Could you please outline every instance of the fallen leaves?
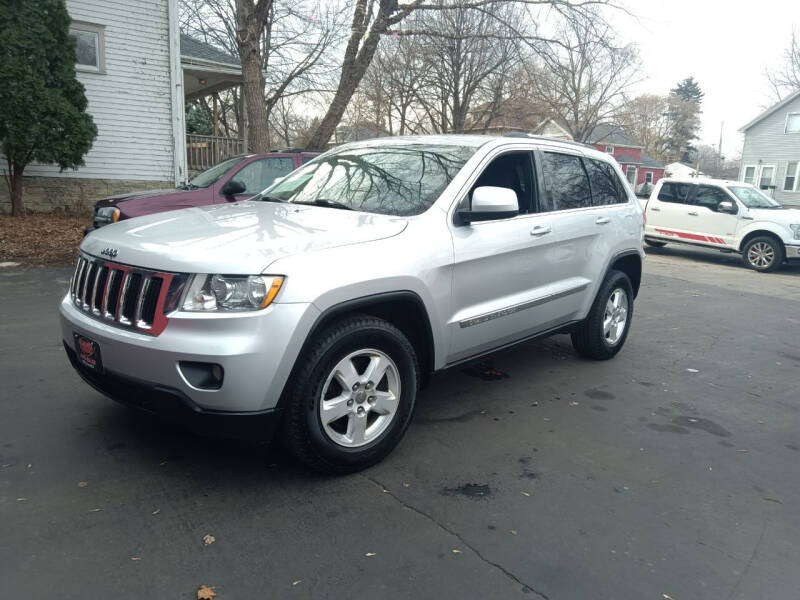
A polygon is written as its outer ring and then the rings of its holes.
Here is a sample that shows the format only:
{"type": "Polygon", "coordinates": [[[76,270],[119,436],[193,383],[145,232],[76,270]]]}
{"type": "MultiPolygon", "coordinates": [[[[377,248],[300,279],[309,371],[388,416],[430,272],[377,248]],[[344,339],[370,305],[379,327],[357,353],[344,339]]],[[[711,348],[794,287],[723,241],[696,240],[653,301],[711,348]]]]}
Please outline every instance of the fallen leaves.
{"type": "Polygon", "coordinates": [[[212,600],[216,597],[216,593],[213,588],[206,585],[201,585],[197,591],[197,600],[212,600]]]}
{"type": "Polygon", "coordinates": [[[203,536],[203,542],[205,546],[208,546],[214,543],[216,540],[215,536],[214,536],[210,534],[207,534],[203,536]]]}
{"type": "Polygon", "coordinates": [[[84,481],[79,481],[77,485],[80,489],[81,488],[87,487],[88,483],[84,481]]]}
{"type": "Polygon", "coordinates": [[[517,531],[512,529],[512,530],[509,531],[509,533],[516,536],[517,535],[517,531]]]}
{"type": "Polygon", "coordinates": [[[376,553],[374,552],[367,552],[364,556],[368,558],[376,556],[376,553]]]}
{"type": "Polygon", "coordinates": [[[83,236],[83,231],[89,223],[90,216],[75,217],[52,214],[29,214],[23,217],[0,216],[0,245],[3,249],[3,261],[18,261],[25,264],[38,265],[69,265],[74,263],[76,253],[83,236]]]}
{"type": "Polygon", "coordinates": [[[569,406],[579,406],[580,404],[580,402],[576,401],[570,401],[569,404],[569,406]]]}

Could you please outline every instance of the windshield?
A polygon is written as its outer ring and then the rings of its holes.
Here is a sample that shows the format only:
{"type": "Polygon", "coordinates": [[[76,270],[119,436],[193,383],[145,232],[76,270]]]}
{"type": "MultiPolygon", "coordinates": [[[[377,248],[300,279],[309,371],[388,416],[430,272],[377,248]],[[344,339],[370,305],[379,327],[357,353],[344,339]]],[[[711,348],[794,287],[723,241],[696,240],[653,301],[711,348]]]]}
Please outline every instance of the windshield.
{"type": "Polygon", "coordinates": [[[732,186],[728,189],[748,208],[783,208],[778,202],[752,187],[746,186],[732,186]]]}
{"type": "Polygon", "coordinates": [[[344,148],[340,151],[325,155],[302,167],[263,193],[269,197],[291,202],[324,205],[395,216],[410,216],[420,214],[431,206],[477,148],[468,146],[413,144],[400,146],[389,145],[380,147],[344,148]]]}
{"type": "Polygon", "coordinates": [[[222,162],[207,170],[201,173],[189,181],[190,187],[197,188],[207,188],[215,183],[231,169],[247,157],[240,156],[222,162]]]}

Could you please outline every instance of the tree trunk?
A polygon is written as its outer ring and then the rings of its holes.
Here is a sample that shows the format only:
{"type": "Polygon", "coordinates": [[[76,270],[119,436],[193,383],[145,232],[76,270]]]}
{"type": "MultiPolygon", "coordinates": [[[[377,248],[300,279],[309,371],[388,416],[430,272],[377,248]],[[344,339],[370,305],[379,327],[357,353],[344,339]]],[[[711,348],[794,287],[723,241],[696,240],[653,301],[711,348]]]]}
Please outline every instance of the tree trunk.
{"type": "Polygon", "coordinates": [[[366,23],[366,4],[365,0],[359,0],[354,11],[354,16],[351,36],[346,47],[340,78],[334,97],[325,115],[309,140],[307,147],[310,150],[323,151],[331,138],[340,122],[350,100],[360,83],[375,54],[380,38],[380,33],[385,27],[383,11],[389,6],[382,3],[374,26],[369,30],[366,23]]]}
{"type": "Polygon", "coordinates": [[[25,166],[14,162],[9,161],[10,196],[11,198],[12,216],[23,216],[25,213],[23,202],[23,173],[25,166]]]}
{"type": "Polygon", "coordinates": [[[247,117],[249,150],[258,153],[267,152],[270,148],[268,125],[268,115],[264,100],[265,81],[262,70],[262,56],[260,44],[261,33],[263,29],[266,12],[261,5],[271,5],[272,0],[260,0],[257,9],[252,0],[236,0],[237,43],[242,67],[242,85],[247,117]]]}

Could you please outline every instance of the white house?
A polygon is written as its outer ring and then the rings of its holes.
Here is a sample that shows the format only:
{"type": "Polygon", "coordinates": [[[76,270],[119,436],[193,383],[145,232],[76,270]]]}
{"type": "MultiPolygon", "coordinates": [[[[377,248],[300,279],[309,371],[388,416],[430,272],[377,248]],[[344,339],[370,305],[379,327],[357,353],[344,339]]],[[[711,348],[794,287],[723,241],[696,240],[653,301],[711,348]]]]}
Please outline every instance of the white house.
{"type": "Polygon", "coordinates": [[[745,135],[739,176],[740,180],[756,185],[784,204],[799,205],[800,199],[800,89],[775,104],[740,129],[745,135]]]}
{"type": "MultiPolygon", "coordinates": [[[[129,190],[171,187],[188,179],[184,105],[185,100],[241,84],[241,71],[238,59],[180,34],[178,26],[178,0],[66,0],[67,8],[72,19],[71,32],[77,43],[77,77],[86,89],[88,108],[98,129],[98,134],[82,168],[60,172],[57,166],[32,164],[25,169],[24,194],[26,206],[35,211],[62,207],[73,209],[87,207],[100,197],[129,190]]],[[[3,185],[0,189],[0,211],[6,212],[11,208],[7,190],[3,185]]],[[[193,145],[209,143],[194,141],[193,145]]]]}

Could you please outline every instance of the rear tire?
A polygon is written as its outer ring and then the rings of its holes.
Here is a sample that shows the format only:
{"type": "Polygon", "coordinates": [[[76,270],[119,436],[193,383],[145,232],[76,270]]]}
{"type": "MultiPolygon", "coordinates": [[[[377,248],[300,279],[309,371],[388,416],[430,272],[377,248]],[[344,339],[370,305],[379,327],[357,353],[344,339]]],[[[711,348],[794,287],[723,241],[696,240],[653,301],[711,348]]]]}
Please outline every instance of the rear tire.
{"type": "Polygon", "coordinates": [[[780,268],[784,260],[785,256],[783,244],[776,239],[770,236],[758,236],[747,242],[742,252],[742,258],[745,265],[749,268],[759,272],[771,272],[780,268]]]}
{"type": "Polygon", "coordinates": [[[664,247],[666,244],[666,242],[658,241],[645,238],[645,244],[652,247],[664,247]]]}
{"type": "Polygon", "coordinates": [[[401,331],[386,321],[364,315],[355,315],[338,320],[314,338],[310,347],[301,357],[302,365],[290,385],[291,393],[282,432],[285,444],[299,460],[315,470],[330,474],[342,474],[358,471],[378,462],[388,455],[401,440],[412,418],[419,381],[418,361],[412,345],[401,331]]]}
{"type": "Polygon", "coordinates": [[[633,313],[633,294],[631,282],[627,275],[621,271],[611,270],[600,288],[587,318],[576,327],[570,335],[574,349],[582,356],[596,360],[606,360],[614,357],[622,349],[628,334],[633,313]]]}

